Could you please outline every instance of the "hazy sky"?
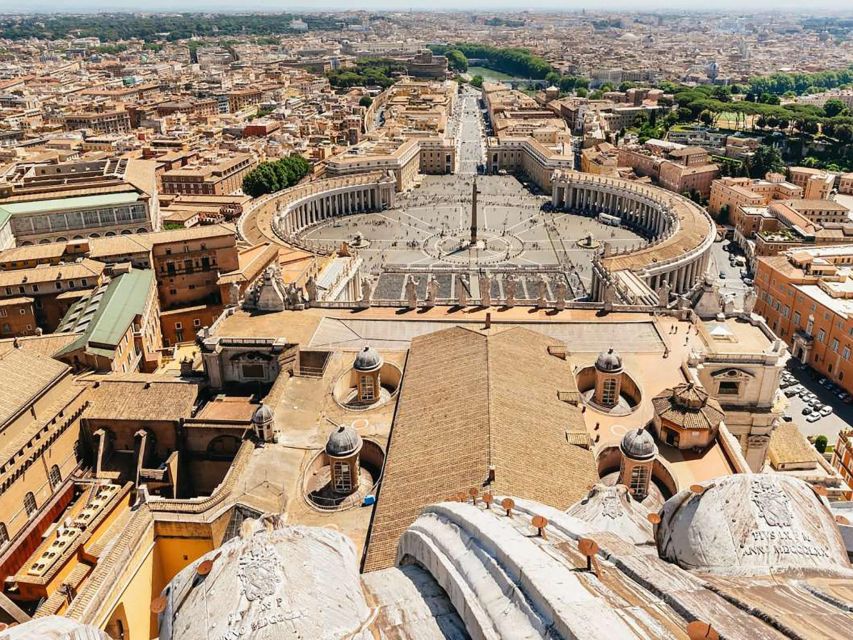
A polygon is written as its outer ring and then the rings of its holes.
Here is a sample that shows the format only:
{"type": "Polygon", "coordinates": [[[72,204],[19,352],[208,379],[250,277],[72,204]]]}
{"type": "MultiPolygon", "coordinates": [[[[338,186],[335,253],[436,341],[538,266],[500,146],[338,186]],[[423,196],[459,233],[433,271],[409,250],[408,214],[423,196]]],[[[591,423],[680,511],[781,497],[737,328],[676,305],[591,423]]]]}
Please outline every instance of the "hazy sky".
{"type": "MultiPolygon", "coordinates": [[[[634,0],[539,0],[532,2],[525,0],[395,0],[241,0],[150,0],[142,2],[138,0],[40,0],[25,4],[17,0],[0,0],[0,13],[93,11],[194,11],[215,10],[232,11],[239,10],[292,11],[353,10],[357,9],[374,10],[470,10],[491,11],[514,10],[573,10],[583,8],[593,10],[618,10],[637,11],[638,3],[634,0]]],[[[666,9],[759,11],[764,10],[821,12],[842,11],[853,13],[850,0],[718,0],[699,2],[694,0],[646,0],[639,5],[644,11],[666,9]]]]}

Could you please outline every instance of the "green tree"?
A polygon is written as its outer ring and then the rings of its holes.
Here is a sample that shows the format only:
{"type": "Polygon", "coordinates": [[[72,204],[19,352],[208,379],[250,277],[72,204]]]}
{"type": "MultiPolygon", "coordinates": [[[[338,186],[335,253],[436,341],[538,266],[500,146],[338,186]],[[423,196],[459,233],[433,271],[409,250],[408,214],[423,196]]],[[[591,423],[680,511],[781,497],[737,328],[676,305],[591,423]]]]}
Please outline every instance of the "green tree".
{"type": "Polygon", "coordinates": [[[452,71],[463,73],[467,71],[468,67],[468,61],[465,55],[459,49],[452,49],[444,53],[448,61],[448,68],[452,71]]]}
{"type": "Polygon", "coordinates": [[[272,162],[262,162],[244,177],[242,186],[245,194],[255,197],[280,190],[298,183],[310,170],[310,164],[301,156],[294,154],[272,162]]]}
{"type": "Polygon", "coordinates": [[[748,172],[751,178],[762,178],[769,172],[784,172],[785,166],[782,160],[780,152],[774,147],[766,145],[760,145],[748,162],[748,172]]]}
{"type": "Polygon", "coordinates": [[[373,100],[370,96],[366,95],[361,97],[359,101],[359,105],[363,107],[369,108],[372,104],[373,100]]]}
{"type": "Polygon", "coordinates": [[[475,87],[480,88],[482,88],[484,79],[481,75],[474,75],[471,80],[470,84],[475,87]]]}
{"type": "Polygon", "coordinates": [[[826,436],[821,434],[816,437],[814,441],[814,447],[820,454],[824,454],[828,445],[828,440],[826,436]]]}
{"type": "Polygon", "coordinates": [[[823,109],[826,116],[831,118],[840,115],[846,111],[846,107],[844,103],[837,99],[828,99],[824,105],[823,109]]]}

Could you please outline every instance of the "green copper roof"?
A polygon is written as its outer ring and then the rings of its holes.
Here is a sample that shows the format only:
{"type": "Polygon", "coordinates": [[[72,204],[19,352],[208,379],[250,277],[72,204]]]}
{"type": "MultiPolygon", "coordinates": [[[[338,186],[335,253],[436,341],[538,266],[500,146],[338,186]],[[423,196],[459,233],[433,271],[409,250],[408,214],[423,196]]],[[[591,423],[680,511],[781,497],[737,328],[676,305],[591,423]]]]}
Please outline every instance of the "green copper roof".
{"type": "Polygon", "coordinates": [[[101,355],[110,356],[125,334],[136,316],[141,314],[144,310],[154,278],[154,272],[150,270],[133,270],[115,278],[105,287],[99,288],[90,296],[72,305],[60,323],[58,332],[83,332],[79,338],[62,349],[57,355],[64,355],[84,347],[89,351],[101,355]]]}
{"type": "Polygon", "coordinates": [[[11,203],[0,205],[0,221],[4,213],[12,216],[21,215],[28,215],[75,209],[90,209],[109,206],[115,206],[136,203],[139,199],[139,194],[133,190],[127,192],[113,193],[34,201],[11,203]]]}
{"type": "Polygon", "coordinates": [[[10,213],[6,211],[0,206],[0,228],[2,228],[12,217],[10,213]]]}

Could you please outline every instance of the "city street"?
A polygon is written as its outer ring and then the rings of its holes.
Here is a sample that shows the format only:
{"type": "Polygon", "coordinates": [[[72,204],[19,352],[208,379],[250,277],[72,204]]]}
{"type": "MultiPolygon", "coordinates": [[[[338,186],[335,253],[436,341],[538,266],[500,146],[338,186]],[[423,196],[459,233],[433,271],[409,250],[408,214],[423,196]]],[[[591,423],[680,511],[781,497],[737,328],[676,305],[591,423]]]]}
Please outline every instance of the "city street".
{"type": "Polygon", "coordinates": [[[720,292],[724,294],[733,294],[735,298],[735,308],[742,308],[743,299],[746,292],[750,287],[743,283],[742,272],[746,267],[731,266],[729,259],[731,255],[742,255],[740,252],[733,254],[726,250],[730,243],[727,239],[720,242],[716,242],[712,245],[710,266],[711,272],[719,287],[720,292]],[[725,274],[725,278],[720,277],[721,272],[725,274]]]}
{"type": "Polygon", "coordinates": [[[458,108],[460,120],[457,135],[457,173],[469,175],[477,173],[477,166],[485,161],[485,145],[483,121],[479,106],[479,91],[466,87],[464,87],[461,102],[458,108]]]}

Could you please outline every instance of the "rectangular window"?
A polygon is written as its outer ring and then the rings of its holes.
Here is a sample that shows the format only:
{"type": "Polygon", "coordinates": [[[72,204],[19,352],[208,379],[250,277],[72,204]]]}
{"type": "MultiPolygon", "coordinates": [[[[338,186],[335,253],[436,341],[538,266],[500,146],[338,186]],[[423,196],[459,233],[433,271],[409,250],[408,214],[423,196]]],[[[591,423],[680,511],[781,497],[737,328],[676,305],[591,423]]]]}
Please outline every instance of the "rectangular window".
{"type": "Polygon", "coordinates": [[[849,360],[850,354],[850,348],[846,346],[845,346],[843,350],[842,351],[842,358],[845,360],[849,360]]]}
{"type": "Polygon", "coordinates": [[[799,312],[795,312],[793,318],[793,320],[794,324],[798,326],[800,322],[801,318],[800,314],[799,312]]]}
{"type": "Polygon", "coordinates": [[[825,335],[825,331],[822,329],[818,330],[817,339],[820,342],[824,342],[825,335]]]}
{"type": "Polygon", "coordinates": [[[837,338],[834,338],[831,343],[831,347],[832,351],[837,353],[838,352],[839,342],[837,338]]]}
{"type": "Polygon", "coordinates": [[[724,395],[739,395],[739,383],[735,381],[721,381],[719,385],[719,394],[724,395]]]}

